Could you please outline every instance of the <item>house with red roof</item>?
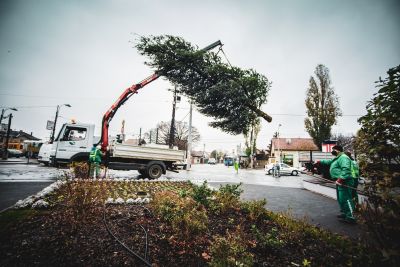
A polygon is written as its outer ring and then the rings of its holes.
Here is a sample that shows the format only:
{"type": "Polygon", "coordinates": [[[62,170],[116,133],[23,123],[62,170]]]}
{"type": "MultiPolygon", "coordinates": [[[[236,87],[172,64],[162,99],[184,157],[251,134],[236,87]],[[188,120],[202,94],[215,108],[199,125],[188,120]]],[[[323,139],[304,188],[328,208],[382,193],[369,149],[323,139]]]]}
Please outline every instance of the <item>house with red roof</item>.
{"type": "Polygon", "coordinates": [[[301,156],[306,152],[319,151],[318,146],[314,142],[312,138],[273,138],[271,141],[271,148],[270,152],[269,163],[273,163],[281,161],[289,165],[297,168],[301,167],[301,156]]]}

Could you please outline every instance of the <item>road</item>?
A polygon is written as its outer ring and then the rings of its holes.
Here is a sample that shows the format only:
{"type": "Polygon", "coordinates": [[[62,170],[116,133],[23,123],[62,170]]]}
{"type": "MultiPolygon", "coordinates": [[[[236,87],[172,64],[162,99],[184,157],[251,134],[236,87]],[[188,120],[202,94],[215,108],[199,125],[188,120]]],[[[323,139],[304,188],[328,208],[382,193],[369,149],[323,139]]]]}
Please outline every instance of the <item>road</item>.
{"type": "MultiPolygon", "coordinates": [[[[316,225],[334,232],[354,237],[358,237],[361,232],[358,226],[344,224],[338,221],[336,217],[338,213],[337,201],[303,189],[303,178],[310,178],[304,174],[297,176],[283,176],[276,178],[265,174],[263,170],[239,170],[239,174],[235,172],[233,167],[227,167],[220,164],[216,165],[194,165],[190,171],[181,171],[178,173],[169,172],[163,177],[173,180],[189,180],[200,185],[203,181],[207,180],[211,187],[217,188],[221,185],[229,183],[242,183],[243,193],[241,198],[246,200],[255,199],[261,199],[265,198],[267,201],[266,208],[273,211],[290,213],[294,217],[298,219],[305,219],[312,224],[316,225]]],[[[37,164],[25,164],[22,162],[11,162],[9,163],[0,163],[0,210],[4,209],[19,200],[37,192],[55,180],[63,174],[65,170],[48,167],[37,164]]],[[[108,177],[114,177],[132,179],[138,179],[139,175],[137,171],[119,171],[109,170],[108,177]]]]}

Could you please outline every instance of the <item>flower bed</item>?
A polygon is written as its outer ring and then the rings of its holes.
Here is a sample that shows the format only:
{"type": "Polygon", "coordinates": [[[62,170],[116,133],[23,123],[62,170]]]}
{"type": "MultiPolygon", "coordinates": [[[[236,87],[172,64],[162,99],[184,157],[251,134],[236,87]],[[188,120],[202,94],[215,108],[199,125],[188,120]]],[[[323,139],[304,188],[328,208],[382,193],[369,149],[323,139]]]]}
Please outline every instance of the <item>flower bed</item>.
{"type": "Polygon", "coordinates": [[[199,186],[186,182],[158,181],[70,180],[44,196],[40,200],[47,202],[48,206],[33,210],[27,209],[11,210],[0,215],[1,229],[0,266],[30,265],[69,266],[145,266],[147,262],[153,266],[339,266],[351,264],[368,266],[373,264],[374,256],[358,243],[324,231],[303,222],[293,220],[281,214],[275,214],[264,209],[265,200],[245,202],[238,200],[241,192],[239,185],[227,185],[216,191],[210,190],[206,184],[199,186]]]}

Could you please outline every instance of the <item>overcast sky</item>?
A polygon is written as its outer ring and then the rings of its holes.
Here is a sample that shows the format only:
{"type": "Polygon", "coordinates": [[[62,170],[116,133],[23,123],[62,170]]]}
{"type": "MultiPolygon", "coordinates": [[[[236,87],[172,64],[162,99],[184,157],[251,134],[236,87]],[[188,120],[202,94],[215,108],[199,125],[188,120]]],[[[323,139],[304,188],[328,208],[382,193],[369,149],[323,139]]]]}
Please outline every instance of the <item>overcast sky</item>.
{"type": "MultiPolygon", "coordinates": [[[[96,123],[96,131],[99,135],[102,116],[126,88],[152,74],[152,70],[142,63],[147,59],[141,56],[133,46],[137,35],[157,35],[166,34],[180,36],[201,48],[217,40],[221,40],[227,57],[232,64],[244,68],[252,68],[265,75],[273,84],[264,111],[273,116],[272,123],[263,122],[258,141],[258,148],[267,148],[273,134],[281,123],[281,137],[309,137],[304,128],[305,94],[309,79],[318,63],[329,67],[333,87],[340,99],[340,106],[344,115],[333,129],[333,133],[354,134],[359,127],[356,115],[365,115],[365,106],[376,91],[374,83],[380,76],[385,77],[388,69],[400,64],[400,1],[391,0],[337,1],[302,0],[284,1],[141,1],[125,0],[109,1],[1,0],[0,5],[0,107],[18,107],[19,111],[14,113],[13,129],[31,132],[41,138],[48,138],[49,132],[46,128],[46,121],[55,119],[56,105],[67,103],[73,107],[61,107],[58,126],[72,118],[84,123],[96,123]]],[[[125,129],[128,134],[138,135],[140,127],[145,131],[156,126],[157,122],[170,120],[172,109],[172,93],[166,90],[173,86],[164,79],[159,79],[144,88],[121,107],[110,125],[110,133],[114,135],[120,131],[122,119],[126,120],[125,129]]],[[[244,141],[243,136],[231,136],[208,126],[209,119],[195,112],[193,116],[193,125],[199,129],[202,139],[196,148],[210,151],[214,149],[231,150],[244,141]]],[[[178,106],[176,120],[188,120],[189,104],[184,99],[178,106]]]]}

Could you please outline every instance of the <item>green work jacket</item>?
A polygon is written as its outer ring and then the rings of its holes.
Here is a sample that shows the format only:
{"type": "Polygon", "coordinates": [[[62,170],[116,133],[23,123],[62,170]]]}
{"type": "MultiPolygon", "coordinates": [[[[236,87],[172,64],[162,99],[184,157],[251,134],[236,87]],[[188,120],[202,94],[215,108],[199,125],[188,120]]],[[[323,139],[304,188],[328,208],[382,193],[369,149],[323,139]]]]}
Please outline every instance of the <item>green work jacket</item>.
{"type": "Polygon", "coordinates": [[[351,168],[352,167],[352,163],[350,159],[347,155],[342,152],[341,151],[334,159],[326,160],[320,160],[321,164],[330,166],[330,172],[331,178],[335,180],[339,178],[344,179],[351,179],[353,178],[351,168]]]}
{"type": "Polygon", "coordinates": [[[358,179],[360,177],[359,172],[359,167],[358,163],[354,160],[350,162],[352,163],[351,165],[351,169],[352,177],[356,179],[358,179]]]}
{"type": "Polygon", "coordinates": [[[89,160],[90,162],[101,163],[101,159],[102,155],[101,150],[96,148],[92,148],[92,149],[89,156],[89,160]]]}

